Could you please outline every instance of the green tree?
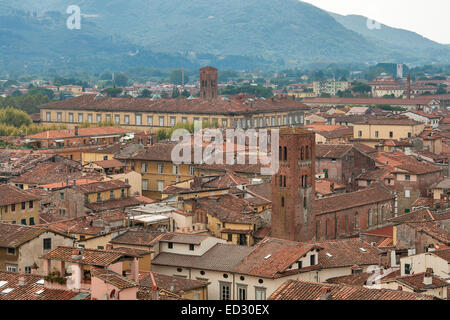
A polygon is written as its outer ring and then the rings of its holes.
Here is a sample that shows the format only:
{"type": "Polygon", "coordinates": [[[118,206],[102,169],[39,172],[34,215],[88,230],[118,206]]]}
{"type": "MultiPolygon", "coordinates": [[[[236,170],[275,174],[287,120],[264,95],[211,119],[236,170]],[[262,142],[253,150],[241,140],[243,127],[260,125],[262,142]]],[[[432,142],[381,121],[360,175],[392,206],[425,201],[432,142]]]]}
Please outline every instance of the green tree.
{"type": "Polygon", "coordinates": [[[176,98],[180,97],[180,93],[178,89],[177,88],[173,88],[172,94],[172,98],[176,98]]]}
{"type": "Polygon", "coordinates": [[[182,91],[181,96],[185,97],[186,98],[190,96],[190,92],[185,89],[185,90],[182,91]]]}
{"type": "Polygon", "coordinates": [[[11,93],[11,94],[13,97],[17,97],[22,96],[22,92],[18,90],[16,90],[11,93]]]}
{"type": "Polygon", "coordinates": [[[125,74],[121,73],[122,74],[115,75],[114,80],[114,84],[118,87],[126,87],[128,84],[129,80],[127,76],[125,74]]]}
{"type": "Polygon", "coordinates": [[[150,98],[152,94],[152,92],[150,91],[151,90],[146,89],[142,90],[142,91],[139,97],[140,98],[150,98]]]}
{"type": "Polygon", "coordinates": [[[30,90],[29,88],[28,94],[33,95],[41,94],[42,96],[46,96],[50,99],[54,99],[55,97],[54,93],[52,90],[43,88],[31,88],[30,90]]]}
{"type": "Polygon", "coordinates": [[[32,120],[28,114],[23,111],[15,109],[11,107],[8,107],[1,110],[0,111],[0,124],[11,126],[18,128],[22,126],[29,126],[32,124],[32,120]]]}
{"type": "Polygon", "coordinates": [[[121,94],[123,90],[124,89],[118,88],[106,88],[100,93],[104,94],[109,97],[119,97],[121,94]]]}

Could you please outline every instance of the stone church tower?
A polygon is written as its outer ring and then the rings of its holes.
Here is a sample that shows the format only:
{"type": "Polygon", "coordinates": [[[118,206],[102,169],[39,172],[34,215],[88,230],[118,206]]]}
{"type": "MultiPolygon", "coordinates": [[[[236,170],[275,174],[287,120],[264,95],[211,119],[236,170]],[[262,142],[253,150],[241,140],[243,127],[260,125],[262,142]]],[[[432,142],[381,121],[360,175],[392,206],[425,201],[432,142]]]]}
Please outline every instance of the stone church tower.
{"type": "Polygon", "coordinates": [[[312,204],[315,197],[315,133],[299,128],[285,128],[280,130],[279,155],[279,172],[272,177],[272,228],[271,235],[276,238],[304,242],[314,240],[314,218],[312,210],[312,204]]]}
{"type": "Polygon", "coordinates": [[[200,95],[201,99],[217,99],[218,95],[218,69],[208,66],[200,69],[200,95]]]}

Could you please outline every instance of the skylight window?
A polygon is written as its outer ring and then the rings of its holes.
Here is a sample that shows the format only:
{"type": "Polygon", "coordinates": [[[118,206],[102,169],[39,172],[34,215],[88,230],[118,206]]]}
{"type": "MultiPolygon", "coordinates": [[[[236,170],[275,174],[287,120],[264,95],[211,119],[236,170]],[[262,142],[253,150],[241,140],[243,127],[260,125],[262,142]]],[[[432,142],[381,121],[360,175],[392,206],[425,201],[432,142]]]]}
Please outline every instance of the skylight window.
{"type": "Polygon", "coordinates": [[[0,288],[4,286],[9,282],[7,281],[0,281],[0,288]]]}
{"type": "Polygon", "coordinates": [[[44,285],[44,279],[40,279],[40,280],[35,283],[37,284],[44,285]]]}
{"type": "Polygon", "coordinates": [[[42,289],[34,293],[37,295],[39,295],[43,293],[44,291],[44,289],[42,289]]]}
{"type": "Polygon", "coordinates": [[[368,251],[364,248],[360,248],[360,249],[362,252],[366,252],[368,251]]]}
{"type": "Polygon", "coordinates": [[[326,253],[327,256],[331,258],[333,257],[333,255],[329,253],[326,253]]]}
{"type": "Polygon", "coordinates": [[[0,292],[2,294],[7,294],[13,291],[15,289],[11,288],[6,288],[6,289],[0,292]]]}
{"type": "Polygon", "coordinates": [[[265,260],[269,259],[272,255],[273,254],[271,254],[267,255],[264,259],[265,260]]]}

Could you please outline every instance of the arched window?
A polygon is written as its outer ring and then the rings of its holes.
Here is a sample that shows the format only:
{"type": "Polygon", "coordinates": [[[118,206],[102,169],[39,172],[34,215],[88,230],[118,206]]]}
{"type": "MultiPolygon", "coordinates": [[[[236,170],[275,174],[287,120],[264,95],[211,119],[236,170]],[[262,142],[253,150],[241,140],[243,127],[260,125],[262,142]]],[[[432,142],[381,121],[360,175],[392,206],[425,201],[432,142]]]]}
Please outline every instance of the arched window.
{"type": "Polygon", "coordinates": [[[301,147],[301,153],[300,157],[303,162],[304,159],[304,147],[301,147]]]}
{"type": "Polygon", "coordinates": [[[310,147],[306,146],[305,151],[305,160],[308,160],[309,158],[309,148],[310,147]]]}
{"type": "Polygon", "coordinates": [[[354,216],[354,228],[355,230],[359,229],[359,215],[357,211],[354,216]]]}

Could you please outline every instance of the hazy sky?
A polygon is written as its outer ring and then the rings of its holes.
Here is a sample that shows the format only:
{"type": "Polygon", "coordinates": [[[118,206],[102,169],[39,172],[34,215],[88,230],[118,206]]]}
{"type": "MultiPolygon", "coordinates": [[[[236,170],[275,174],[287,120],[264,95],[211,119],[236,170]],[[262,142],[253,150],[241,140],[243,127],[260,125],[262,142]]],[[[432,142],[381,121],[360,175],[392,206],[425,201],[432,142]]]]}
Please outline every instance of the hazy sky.
{"type": "Polygon", "coordinates": [[[450,44],[450,19],[448,15],[450,11],[450,0],[350,0],[302,0],[325,10],[345,15],[352,14],[357,14],[362,15],[389,26],[399,28],[410,30],[430,39],[441,43],[450,44]]]}

